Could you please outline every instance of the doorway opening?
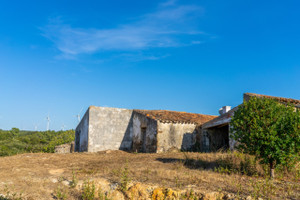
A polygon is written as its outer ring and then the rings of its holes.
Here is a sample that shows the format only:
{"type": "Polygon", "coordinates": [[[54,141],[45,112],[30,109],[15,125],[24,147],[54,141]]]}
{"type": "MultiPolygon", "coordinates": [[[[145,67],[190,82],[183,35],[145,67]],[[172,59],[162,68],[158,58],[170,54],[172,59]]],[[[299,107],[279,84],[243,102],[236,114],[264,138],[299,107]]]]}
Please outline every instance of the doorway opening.
{"type": "Polygon", "coordinates": [[[141,141],[142,145],[140,147],[140,152],[146,152],[146,129],[148,128],[144,127],[141,127],[141,141]]]}
{"type": "Polygon", "coordinates": [[[210,128],[208,129],[208,133],[209,141],[210,151],[214,151],[212,152],[218,151],[225,150],[229,149],[229,125],[227,124],[226,124],[219,126],[210,128]]]}

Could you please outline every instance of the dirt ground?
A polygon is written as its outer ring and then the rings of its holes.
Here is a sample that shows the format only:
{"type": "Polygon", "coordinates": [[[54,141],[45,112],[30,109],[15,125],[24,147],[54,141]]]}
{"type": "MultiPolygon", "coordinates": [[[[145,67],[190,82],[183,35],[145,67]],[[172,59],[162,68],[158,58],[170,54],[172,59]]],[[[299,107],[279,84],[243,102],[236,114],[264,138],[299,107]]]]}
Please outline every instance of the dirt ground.
{"type": "MultiPolygon", "coordinates": [[[[268,189],[261,191],[260,187],[266,187],[268,186],[256,184],[265,178],[238,174],[231,174],[221,173],[213,170],[217,160],[225,156],[220,153],[213,154],[187,153],[181,153],[141,154],[129,153],[121,151],[104,151],[106,152],[92,153],[54,154],[46,153],[24,154],[8,157],[0,157],[0,194],[4,194],[4,190],[20,193],[29,199],[53,199],[58,186],[58,181],[69,183],[72,178],[72,170],[76,175],[76,177],[81,183],[86,180],[91,180],[104,179],[112,184],[120,182],[120,178],[125,167],[128,167],[128,175],[131,181],[156,186],[180,189],[191,188],[205,192],[221,191],[247,196],[260,192],[269,192],[268,189]]],[[[300,199],[300,182],[298,176],[286,179],[282,178],[274,181],[275,189],[274,199],[300,199]]]]}

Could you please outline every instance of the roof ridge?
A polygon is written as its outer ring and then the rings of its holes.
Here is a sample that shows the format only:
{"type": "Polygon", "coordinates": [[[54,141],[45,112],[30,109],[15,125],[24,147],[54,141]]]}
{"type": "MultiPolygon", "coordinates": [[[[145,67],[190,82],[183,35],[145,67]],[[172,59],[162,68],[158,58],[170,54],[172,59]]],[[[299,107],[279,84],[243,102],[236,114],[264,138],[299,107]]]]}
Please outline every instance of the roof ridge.
{"type": "Polygon", "coordinates": [[[159,110],[141,110],[135,109],[134,111],[140,114],[144,115],[149,118],[165,123],[187,123],[200,125],[208,121],[217,117],[218,116],[209,115],[194,113],[181,112],[177,111],[159,110]]]}
{"type": "Polygon", "coordinates": [[[132,109],[135,111],[149,111],[153,112],[151,111],[156,112],[164,111],[169,112],[179,113],[186,114],[194,114],[198,115],[213,116],[219,116],[217,115],[213,115],[198,113],[187,112],[183,111],[179,111],[165,110],[153,110],[139,109],[132,109]]]}

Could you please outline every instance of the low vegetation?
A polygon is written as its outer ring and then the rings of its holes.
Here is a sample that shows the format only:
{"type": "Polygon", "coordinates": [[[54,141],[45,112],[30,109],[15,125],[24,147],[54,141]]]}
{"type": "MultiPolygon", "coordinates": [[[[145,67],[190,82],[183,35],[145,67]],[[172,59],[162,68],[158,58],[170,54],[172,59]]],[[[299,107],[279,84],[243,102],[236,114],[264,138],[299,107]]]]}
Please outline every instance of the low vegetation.
{"type": "Polygon", "coordinates": [[[55,146],[62,144],[68,143],[74,140],[75,137],[74,130],[60,131],[22,131],[16,128],[12,128],[12,129],[7,131],[3,130],[0,130],[0,156],[9,156],[22,153],[27,153],[34,152],[32,153],[40,152],[53,153],[55,146]]]}

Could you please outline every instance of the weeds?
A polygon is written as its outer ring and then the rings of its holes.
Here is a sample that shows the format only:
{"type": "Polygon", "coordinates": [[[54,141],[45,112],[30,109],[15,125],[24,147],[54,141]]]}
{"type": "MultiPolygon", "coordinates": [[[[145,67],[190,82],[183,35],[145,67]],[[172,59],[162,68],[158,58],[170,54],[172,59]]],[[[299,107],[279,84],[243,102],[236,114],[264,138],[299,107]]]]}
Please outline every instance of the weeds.
{"type": "Polygon", "coordinates": [[[5,185],[4,191],[5,195],[0,196],[0,200],[22,200],[23,198],[23,193],[21,192],[22,193],[12,192],[10,191],[7,185],[5,185]]]}
{"type": "Polygon", "coordinates": [[[78,182],[78,180],[76,175],[73,168],[72,170],[72,179],[69,185],[71,189],[72,188],[75,188],[77,186],[78,182]]]}
{"type": "Polygon", "coordinates": [[[101,188],[98,188],[98,196],[99,200],[110,200],[110,199],[107,194],[103,192],[101,188]]]}
{"type": "Polygon", "coordinates": [[[197,200],[201,198],[202,197],[201,193],[200,195],[195,193],[193,190],[194,189],[189,189],[191,190],[187,190],[186,193],[182,194],[180,197],[180,199],[185,200],[197,200]]]}
{"type": "Polygon", "coordinates": [[[124,193],[128,190],[128,186],[131,180],[129,176],[129,173],[128,162],[127,160],[125,166],[121,172],[120,182],[119,189],[121,191],[124,193]]]}
{"type": "Polygon", "coordinates": [[[182,186],[182,184],[179,179],[179,176],[176,176],[175,179],[175,184],[177,188],[181,188],[182,186]]]}
{"type": "Polygon", "coordinates": [[[214,168],[214,171],[221,173],[228,174],[236,173],[240,174],[244,174],[250,176],[256,175],[259,173],[257,169],[258,166],[254,157],[238,152],[232,152],[234,153],[230,153],[223,155],[222,154],[222,158],[218,159],[216,163],[217,163],[217,167],[214,168]]]}
{"type": "Polygon", "coordinates": [[[149,176],[151,172],[151,170],[147,168],[146,170],[142,171],[144,175],[145,181],[148,181],[149,180],[149,176]]]}
{"type": "Polygon", "coordinates": [[[68,191],[65,189],[64,189],[60,186],[59,185],[56,191],[56,198],[60,200],[66,200],[68,197],[68,191]]]}
{"type": "Polygon", "coordinates": [[[276,189],[274,184],[273,181],[268,178],[264,179],[266,180],[252,180],[251,179],[250,184],[252,188],[251,196],[255,199],[257,199],[260,197],[266,199],[273,199],[273,196],[276,194],[275,189],[276,189]]]}
{"type": "Polygon", "coordinates": [[[62,182],[63,181],[66,179],[63,177],[58,177],[58,184],[59,184],[55,192],[55,197],[60,200],[66,200],[68,197],[68,191],[67,189],[63,187],[62,182]]]}
{"type": "Polygon", "coordinates": [[[93,200],[95,197],[95,186],[94,182],[93,182],[89,180],[85,182],[84,183],[82,189],[82,199],[85,200],[93,200]]]}

